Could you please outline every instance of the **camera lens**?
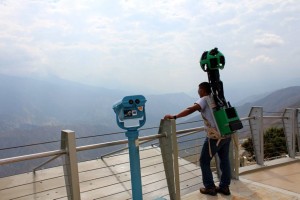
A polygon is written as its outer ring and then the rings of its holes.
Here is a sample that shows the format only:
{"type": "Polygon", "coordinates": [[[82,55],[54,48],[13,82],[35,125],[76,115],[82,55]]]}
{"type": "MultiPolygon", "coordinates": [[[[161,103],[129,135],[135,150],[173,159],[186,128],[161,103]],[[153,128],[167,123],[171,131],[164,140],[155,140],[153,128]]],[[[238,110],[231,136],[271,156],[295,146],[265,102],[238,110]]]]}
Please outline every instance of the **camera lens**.
{"type": "Polygon", "coordinates": [[[139,98],[138,100],[137,98],[135,101],[136,104],[139,104],[140,102],[139,98]]]}
{"type": "Polygon", "coordinates": [[[129,104],[133,104],[133,100],[130,99],[129,102],[129,104]]]}

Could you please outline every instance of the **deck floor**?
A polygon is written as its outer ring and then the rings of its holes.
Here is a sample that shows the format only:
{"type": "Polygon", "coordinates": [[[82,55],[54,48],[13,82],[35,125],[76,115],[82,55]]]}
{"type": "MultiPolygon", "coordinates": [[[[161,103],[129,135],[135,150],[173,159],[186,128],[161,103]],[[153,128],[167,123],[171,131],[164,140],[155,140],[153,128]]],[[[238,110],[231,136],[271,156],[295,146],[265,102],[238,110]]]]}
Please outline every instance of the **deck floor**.
{"type": "MultiPolygon", "coordinates": [[[[199,166],[190,163],[183,159],[179,159],[180,171],[181,190],[182,200],[219,199],[236,199],[263,200],[267,199],[274,200],[296,199],[300,200],[300,158],[279,161],[268,162],[265,166],[252,166],[240,168],[241,173],[239,180],[232,180],[231,189],[232,195],[226,196],[218,194],[216,197],[200,194],[198,189],[201,185],[201,171],[199,166]]],[[[79,174],[81,194],[81,199],[87,200],[94,199],[121,199],[119,200],[131,199],[131,194],[130,190],[131,186],[128,160],[128,155],[127,153],[112,157],[108,157],[102,160],[95,160],[79,163],[79,174]]],[[[35,174],[29,173],[17,175],[0,179],[0,200],[16,199],[21,200],[44,199],[68,199],[62,197],[66,196],[65,183],[62,166],[53,168],[40,170],[35,174]]],[[[144,200],[153,200],[163,196],[168,193],[166,180],[161,158],[160,153],[156,148],[151,148],[141,152],[141,166],[146,168],[142,168],[143,184],[144,200]],[[158,165],[152,165],[155,163],[162,163],[158,165]]]]}
{"type": "Polygon", "coordinates": [[[264,168],[248,172],[241,175],[240,176],[239,180],[233,180],[230,187],[232,195],[228,196],[219,194],[215,197],[201,194],[198,190],[186,195],[181,199],[184,200],[225,199],[248,200],[300,200],[300,161],[297,162],[293,162],[286,164],[264,168]]]}

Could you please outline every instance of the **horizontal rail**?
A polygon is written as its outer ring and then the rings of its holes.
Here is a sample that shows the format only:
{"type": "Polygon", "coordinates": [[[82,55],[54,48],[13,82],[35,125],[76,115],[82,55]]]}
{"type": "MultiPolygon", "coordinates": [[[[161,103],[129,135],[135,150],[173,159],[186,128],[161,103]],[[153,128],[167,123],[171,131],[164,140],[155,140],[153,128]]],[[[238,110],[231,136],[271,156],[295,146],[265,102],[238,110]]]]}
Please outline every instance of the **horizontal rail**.
{"type": "Polygon", "coordinates": [[[119,141],[109,142],[96,144],[81,146],[76,148],[76,150],[77,152],[82,151],[95,149],[105,147],[117,145],[124,144],[128,143],[128,140],[117,140],[119,141]]]}
{"type": "MultiPolygon", "coordinates": [[[[160,137],[164,137],[162,136],[157,136],[159,137],[155,136],[145,136],[147,137],[142,137],[138,139],[143,141],[144,142],[140,142],[139,146],[140,145],[147,143],[156,139],[160,137]]],[[[102,159],[107,156],[123,151],[127,149],[128,149],[128,147],[124,147],[124,148],[119,149],[105,154],[101,156],[101,160],[102,159]]]]}
{"type": "Polygon", "coordinates": [[[2,159],[0,161],[0,165],[8,164],[16,162],[24,161],[29,160],[40,158],[52,156],[55,156],[64,154],[67,152],[64,150],[54,150],[56,151],[51,151],[39,153],[26,155],[14,157],[2,159]]]}
{"type": "MultiPolygon", "coordinates": [[[[79,151],[89,150],[94,149],[117,145],[124,144],[128,143],[128,140],[119,140],[117,141],[104,143],[88,145],[84,146],[77,147],[76,150],[79,151]]],[[[159,134],[155,135],[142,137],[139,138],[139,141],[151,140],[160,138],[165,137],[165,134],[162,134],[158,135],[159,134]]]]}
{"type": "Polygon", "coordinates": [[[204,131],[205,129],[203,125],[202,127],[198,127],[194,128],[181,130],[176,132],[176,134],[179,134],[177,135],[186,133],[197,132],[204,131]]]}
{"type": "MultiPolygon", "coordinates": [[[[265,119],[288,119],[288,117],[280,116],[261,116],[265,119]]],[[[241,121],[243,121],[251,119],[255,119],[255,116],[251,116],[251,117],[240,118],[241,121]]]]}
{"type": "MultiPolygon", "coordinates": [[[[64,150],[57,150],[53,151],[43,152],[39,153],[26,155],[8,158],[0,159],[0,165],[8,164],[17,162],[29,160],[46,157],[53,156],[58,156],[66,153],[66,151],[64,150]]],[[[77,147],[76,150],[77,152],[81,151],[88,150],[105,147],[110,146],[112,146],[120,144],[124,144],[128,143],[128,140],[119,140],[119,141],[103,143],[90,145],[77,147]]],[[[142,141],[154,139],[164,137],[166,136],[163,134],[159,135],[147,136],[139,138],[140,141],[142,141]]]]}
{"type": "MultiPolygon", "coordinates": [[[[46,157],[52,156],[56,156],[56,157],[66,153],[66,151],[64,150],[54,150],[56,151],[51,151],[34,154],[25,155],[21,156],[14,157],[2,159],[0,159],[0,165],[8,164],[23,161],[29,160],[46,157]]],[[[81,146],[77,147],[76,150],[77,152],[81,151],[90,150],[94,149],[123,144],[127,144],[129,140],[125,139],[127,140],[119,140],[117,141],[104,143],[81,146]]],[[[191,134],[205,130],[204,126],[200,127],[198,127],[194,128],[181,130],[176,132],[176,134],[180,135],[181,134],[191,134]]],[[[158,135],[154,135],[142,137],[139,138],[139,141],[144,141],[149,140],[149,141],[167,136],[164,134],[156,134],[158,135]]],[[[271,118],[284,118],[280,116],[263,116],[267,118],[273,117],[271,118]]],[[[239,119],[242,121],[254,118],[255,117],[247,117],[239,119]]]]}
{"type": "Polygon", "coordinates": [[[264,119],[290,119],[288,117],[280,116],[263,116],[264,119]]]}
{"type": "Polygon", "coordinates": [[[241,121],[245,121],[251,119],[255,119],[255,117],[253,116],[249,117],[240,118],[241,121]]]}
{"type": "MultiPolygon", "coordinates": [[[[28,160],[52,156],[59,156],[66,153],[66,151],[64,150],[56,150],[54,151],[44,152],[35,154],[31,154],[27,155],[8,158],[2,159],[0,159],[0,165],[2,165],[17,162],[28,160]]],[[[125,139],[127,140],[122,140],[111,142],[81,146],[77,147],[76,150],[77,152],[81,151],[90,150],[94,149],[123,144],[127,144],[129,140],[125,139]]],[[[204,126],[200,127],[198,127],[194,128],[181,130],[176,132],[176,134],[180,135],[181,134],[191,134],[205,130],[204,126]]],[[[144,141],[149,140],[149,141],[160,138],[165,137],[165,134],[156,134],[158,135],[154,135],[142,137],[139,138],[139,141],[144,141]]],[[[283,118],[285,117],[279,116],[264,116],[264,118],[283,118]]],[[[246,117],[239,119],[242,121],[252,119],[256,117],[246,117]]]]}

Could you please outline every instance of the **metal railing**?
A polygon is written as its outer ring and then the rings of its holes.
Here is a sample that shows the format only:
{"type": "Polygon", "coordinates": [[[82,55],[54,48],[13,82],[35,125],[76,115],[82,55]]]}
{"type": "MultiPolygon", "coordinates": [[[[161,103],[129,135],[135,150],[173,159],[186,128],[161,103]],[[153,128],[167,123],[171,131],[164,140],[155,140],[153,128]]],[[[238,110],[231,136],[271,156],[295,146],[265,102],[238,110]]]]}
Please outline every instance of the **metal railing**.
{"type": "MultiPolygon", "coordinates": [[[[128,155],[125,148],[119,145],[127,145],[127,139],[114,141],[110,141],[80,146],[76,147],[76,141],[90,137],[75,138],[75,133],[71,131],[62,131],[61,148],[57,150],[12,157],[0,159],[0,167],[5,166],[10,166],[14,163],[28,161],[32,161],[41,158],[51,158],[33,168],[34,173],[21,174],[14,177],[21,180],[16,183],[9,183],[10,177],[0,178],[0,194],[3,199],[41,198],[46,200],[50,195],[52,199],[81,199],[104,199],[131,199],[130,172],[128,155]],[[74,157],[82,152],[106,149],[105,151],[101,151],[100,159],[86,159],[85,162],[78,162],[76,158],[70,158],[72,153],[74,157]],[[61,159],[63,167],[57,167],[41,170],[37,170],[56,159],[61,159]],[[108,182],[108,179],[113,177],[114,181],[108,182]],[[111,147],[117,147],[112,150],[107,148],[111,147]],[[73,135],[73,139],[70,139],[70,135],[73,135]]],[[[139,139],[141,146],[141,165],[143,188],[143,196],[147,199],[153,199],[153,197],[159,197],[170,198],[170,182],[166,173],[166,168],[163,157],[172,157],[173,153],[161,153],[161,139],[167,139],[165,131],[158,134],[142,136],[139,139]]],[[[178,179],[179,183],[173,182],[173,190],[176,195],[182,195],[198,189],[201,184],[201,175],[198,162],[200,152],[205,135],[203,126],[195,128],[176,130],[176,140],[178,159],[178,169],[173,173],[178,173],[178,179]]],[[[262,123],[270,119],[277,119],[282,120],[281,124],[285,132],[289,157],[293,158],[297,154],[295,146],[296,142],[299,144],[299,109],[287,109],[282,113],[273,113],[273,116],[263,116],[262,108],[258,107],[253,107],[248,117],[242,118],[244,127],[238,134],[250,136],[254,142],[255,155],[257,164],[263,165],[264,161],[264,152],[262,136],[264,128],[273,124],[262,123]]],[[[3,148],[0,151],[29,147],[36,145],[58,142],[57,141],[43,143],[3,148]]],[[[143,129],[155,133],[159,133],[158,127],[143,129]]],[[[240,166],[239,159],[234,158],[234,165],[240,166]]],[[[90,138],[107,136],[112,134],[102,134],[90,138]]],[[[124,134],[123,132],[111,133],[114,134],[124,134]]],[[[195,123],[202,123],[200,120],[195,123]]],[[[176,125],[180,127],[181,123],[176,125]]]]}

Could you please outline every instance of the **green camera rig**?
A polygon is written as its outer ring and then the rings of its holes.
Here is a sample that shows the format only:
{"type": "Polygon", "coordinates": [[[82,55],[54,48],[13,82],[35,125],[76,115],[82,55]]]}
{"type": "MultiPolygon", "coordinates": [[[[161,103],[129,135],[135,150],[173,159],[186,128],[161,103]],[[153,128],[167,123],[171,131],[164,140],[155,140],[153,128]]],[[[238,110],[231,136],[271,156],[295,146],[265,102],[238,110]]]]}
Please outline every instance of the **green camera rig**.
{"type": "Polygon", "coordinates": [[[219,130],[222,136],[231,134],[238,130],[243,128],[242,122],[241,122],[237,112],[235,108],[231,106],[229,102],[227,102],[224,96],[224,92],[222,80],[221,82],[220,77],[219,69],[223,69],[225,65],[225,58],[223,54],[217,49],[219,48],[215,48],[209,51],[205,51],[202,55],[200,61],[200,65],[203,71],[207,72],[208,78],[212,93],[216,106],[213,110],[213,114],[219,130]]]}

